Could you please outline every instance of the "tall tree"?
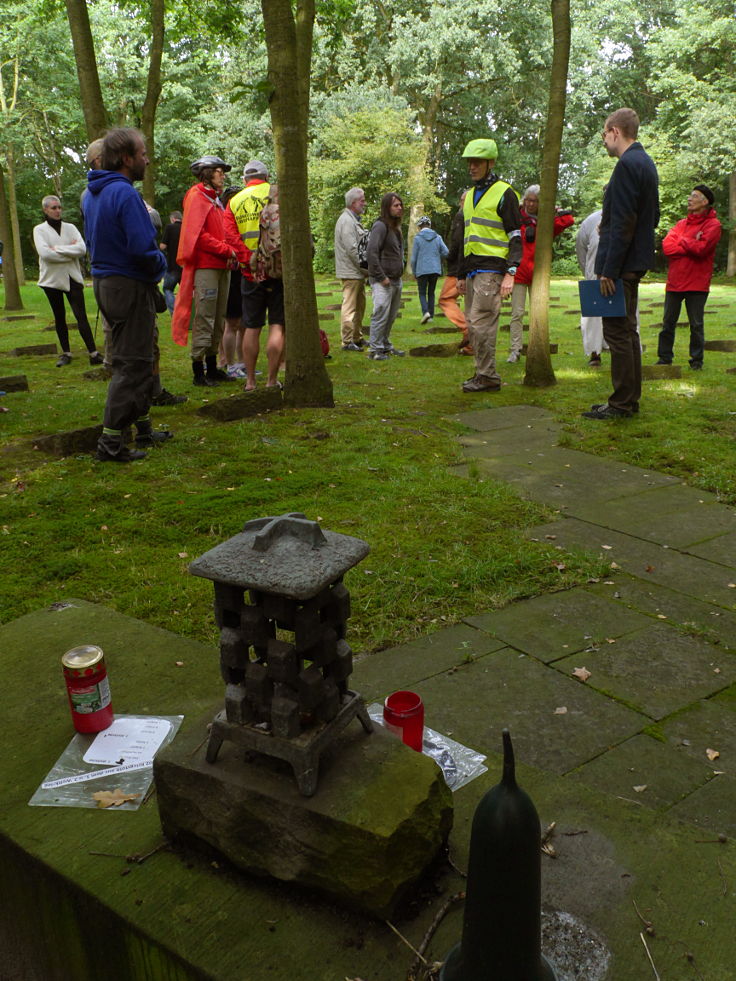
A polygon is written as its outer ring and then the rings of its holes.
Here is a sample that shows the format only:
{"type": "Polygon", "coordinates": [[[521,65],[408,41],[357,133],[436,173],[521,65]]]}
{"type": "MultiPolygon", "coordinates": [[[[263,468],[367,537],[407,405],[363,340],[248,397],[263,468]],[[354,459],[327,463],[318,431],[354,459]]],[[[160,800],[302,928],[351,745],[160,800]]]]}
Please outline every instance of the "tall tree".
{"type": "Polygon", "coordinates": [[[89,143],[100,137],[110,124],[102,95],[93,39],[86,0],[65,0],[66,9],[70,27],[79,82],[81,99],[89,143]]]}
{"type": "Polygon", "coordinates": [[[284,397],[287,404],[302,406],[334,406],[332,383],[326,370],[319,340],[319,325],[312,260],[312,247],[309,222],[307,152],[311,57],[315,7],[315,0],[296,0],[293,10],[292,0],[261,0],[268,56],[269,97],[279,189],[286,326],[286,384],[284,397]]]}
{"type": "Polygon", "coordinates": [[[156,113],[162,89],[161,69],[164,41],[164,0],[150,0],[151,21],[150,26],[150,47],[146,94],[141,113],[141,127],[153,164],[147,168],[143,180],[143,198],[153,206],[155,202],[155,187],[156,167],[154,134],[156,113]]]}
{"type": "Polygon", "coordinates": [[[12,230],[8,217],[7,198],[5,188],[5,177],[3,169],[0,164],[0,239],[3,243],[3,275],[5,290],[5,304],[4,309],[10,311],[23,309],[23,305],[16,271],[14,257],[15,251],[12,230]]]}
{"type": "Polygon", "coordinates": [[[552,258],[554,212],[557,190],[562,133],[564,121],[571,31],[569,5],[569,0],[551,0],[552,24],[554,42],[547,119],[540,177],[540,197],[534,275],[532,282],[530,306],[530,329],[524,385],[540,387],[552,385],[556,382],[549,351],[549,287],[552,258]]]}
{"type": "Polygon", "coordinates": [[[20,70],[20,58],[17,46],[13,55],[8,61],[0,63],[0,110],[2,114],[6,139],[4,151],[9,183],[7,201],[7,217],[13,240],[14,248],[13,256],[17,281],[20,286],[25,285],[25,277],[17,205],[17,182],[15,160],[15,151],[10,134],[10,123],[15,114],[18,99],[20,70]],[[6,67],[10,67],[12,80],[8,94],[6,90],[3,72],[6,67]]]}

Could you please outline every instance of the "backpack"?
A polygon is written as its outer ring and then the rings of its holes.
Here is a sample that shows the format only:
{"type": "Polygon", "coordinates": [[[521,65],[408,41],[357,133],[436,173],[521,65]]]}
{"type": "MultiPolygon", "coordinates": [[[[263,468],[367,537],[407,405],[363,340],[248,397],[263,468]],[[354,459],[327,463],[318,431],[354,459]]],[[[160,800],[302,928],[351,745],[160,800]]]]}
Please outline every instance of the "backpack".
{"type": "Polygon", "coordinates": [[[278,186],[275,184],[270,187],[269,197],[261,212],[259,220],[259,240],[257,248],[251,255],[251,269],[256,282],[263,282],[266,278],[282,279],[282,265],[280,223],[280,212],[278,200],[278,186]]]}
{"type": "Polygon", "coordinates": [[[362,228],[357,244],[357,253],[359,266],[363,269],[368,269],[368,249],[369,231],[362,228]]]}

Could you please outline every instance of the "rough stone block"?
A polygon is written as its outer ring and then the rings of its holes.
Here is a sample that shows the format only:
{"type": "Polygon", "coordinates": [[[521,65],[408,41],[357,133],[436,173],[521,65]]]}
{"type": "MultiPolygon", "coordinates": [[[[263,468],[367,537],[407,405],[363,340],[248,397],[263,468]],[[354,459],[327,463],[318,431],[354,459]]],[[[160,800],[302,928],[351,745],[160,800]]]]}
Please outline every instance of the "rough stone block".
{"type": "Polygon", "coordinates": [[[298,685],[300,666],[300,660],[292,644],[275,639],[271,639],[268,644],[267,671],[270,678],[275,682],[280,682],[292,685],[298,685]]]}
{"type": "Polygon", "coordinates": [[[642,365],[641,373],[642,375],[642,380],[654,380],[677,379],[681,378],[682,374],[680,366],[674,365],[642,365]]]}
{"type": "Polygon", "coordinates": [[[7,392],[22,391],[28,391],[29,389],[27,378],[25,375],[15,375],[9,376],[0,377],[0,390],[7,392]]]}
{"type": "Polygon", "coordinates": [[[244,639],[255,647],[260,648],[266,648],[269,640],[275,634],[275,627],[264,615],[259,607],[253,606],[245,606],[241,612],[240,621],[240,626],[244,639]]]}
{"type": "Polygon", "coordinates": [[[328,722],[335,718],[338,713],[340,706],[340,692],[336,683],[330,678],[326,678],[324,688],[324,697],[315,710],[315,714],[320,721],[328,722]]]}
{"type": "Polygon", "coordinates": [[[265,707],[271,699],[273,684],[268,675],[266,664],[250,662],[245,669],[245,682],[247,697],[252,704],[259,707],[265,707]]]}
{"type": "Polygon", "coordinates": [[[295,613],[294,620],[295,648],[300,652],[310,648],[319,641],[322,633],[322,623],[319,609],[314,603],[299,608],[295,613]]]}
{"type": "Polygon", "coordinates": [[[720,340],[709,340],[705,341],[704,346],[705,350],[724,352],[731,353],[736,352],[736,340],[732,339],[720,340]]]}
{"type": "Polygon", "coordinates": [[[427,357],[444,358],[453,357],[458,354],[459,348],[459,340],[458,342],[445,344],[434,344],[411,348],[409,350],[409,355],[415,357],[427,357]]]}
{"type": "Polygon", "coordinates": [[[429,334],[459,334],[460,332],[457,327],[449,326],[433,326],[424,330],[424,333],[429,334]]]}
{"type": "Polygon", "coordinates": [[[227,665],[220,661],[220,673],[226,685],[238,685],[243,683],[245,678],[245,668],[234,668],[227,665]]]}
{"type": "Polygon", "coordinates": [[[75,430],[57,433],[36,438],[31,441],[33,447],[39,451],[62,457],[74,455],[86,452],[95,452],[102,429],[102,424],[75,430]]]}
{"type": "MultiPolygon", "coordinates": [[[[334,303],[332,304],[325,305],[325,309],[329,311],[336,311],[342,309],[342,303],[334,303]]],[[[323,294],[326,295],[332,295],[330,294],[323,294]]],[[[316,294],[319,295],[321,294],[316,294]]]]}
{"type": "Polygon", "coordinates": [[[271,723],[274,736],[282,738],[295,738],[301,733],[299,703],[294,698],[274,697],[271,706],[271,723]]]}
{"type": "Polygon", "coordinates": [[[326,668],[326,674],[336,682],[341,682],[346,680],[352,673],[352,653],[348,643],[344,640],[340,640],[337,645],[337,653],[335,657],[326,668]]]}
{"type": "Polygon", "coordinates": [[[319,321],[329,321],[334,320],[334,314],[329,312],[319,313],[318,316],[319,321]]]}
{"type": "Polygon", "coordinates": [[[28,345],[15,348],[8,352],[9,356],[17,357],[39,355],[54,355],[58,353],[56,344],[40,344],[36,345],[28,345]]]}
{"type": "Polygon", "coordinates": [[[222,664],[234,668],[245,669],[249,662],[249,646],[243,638],[239,630],[228,627],[223,627],[220,633],[220,656],[222,664]]]}
{"type": "Polygon", "coordinates": [[[326,619],[343,623],[349,619],[351,614],[350,594],[347,588],[341,582],[331,589],[328,603],[326,604],[323,612],[326,619]]]}
{"type": "Polygon", "coordinates": [[[268,618],[277,621],[279,626],[284,629],[292,630],[297,606],[295,601],[279,595],[264,593],[261,607],[264,615],[268,618]]]}
{"type": "Polygon", "coordinates": [[[180,733],[175,741],[157,754],[154,769],[157,802],[164,834],[174,842],[220,852],[234,865],[251,874],[272,877],[320,891],[339,903],[381,918],[392,917],[404,898],[410,897],[421,874],[434,859],[450,831],[452,820],[452,797],[434,761],[405,747],[398,739],[380,729],[367,737],[355,721],[341,736],[339,752],[322,757],[318,790],[311,799],[300,795],[289,770],[263,758],[248,764],[234,745],[224,742],[216,764],[206,764],[203,745],[211,711],[201,722],[180,733]]]}
{"type": "Polygon", "coordinates": [[[334,626],[327,624],[323,624],[319,642],[312,647],[300,652],[303,659],[311,661],[319,667],[323,667],[330,662],[336,657],[337,651],[338,634],[334,626]]]}
{"type": "Polygon", "coordinates": [[[232,723],[237,724],[246,724],[252,720],[252,713],[248,704],[244,685],[240,684],[227,684],[225,695],[225,707],[227,720],[232,723]]]}
{"type": "Polygon", "coordinates": [[[239,628],[241,619],[240,612],[243,606],[243,589],[220,582],[214,582],[214,589],[215,596],[214,603],[215,618],[218,628],[222,629],[224,627],[239,628]]]}
{"type": "Polygon", "coordinates": [[[0,318],[5,322],[14,322],[18,321],[31,320],[35,319],[35,314],[17,314],[15,315],[7,315],[0,318]]]}
{"type": "Polygon", "coordinates": [[[300,705],[307,711],[314,709],[324,697],[324,679],[320,669],[313,664],[300,671],[298,678],[298,688],[300,705]]]}
{"type": "Polygon", "coordinates": [[[276,387],[270,388],[263,386],[251,392],[234,395],[203,404],[197,411],[199,415],[226,422],[254,416],[264,412],[280,409],[283,405],[282,391],[276,387]]]}

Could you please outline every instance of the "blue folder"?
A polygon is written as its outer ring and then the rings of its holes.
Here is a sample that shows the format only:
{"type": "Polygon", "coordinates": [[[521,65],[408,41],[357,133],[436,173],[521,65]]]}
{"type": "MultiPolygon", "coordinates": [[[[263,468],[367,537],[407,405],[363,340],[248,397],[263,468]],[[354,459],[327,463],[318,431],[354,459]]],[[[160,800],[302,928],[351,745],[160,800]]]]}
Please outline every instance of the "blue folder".
{"type": "Polygon", "coordinates": [[[581,314],[586,317],[622,317],[626,315],[625,299],[622,280],[615,280],[615,293],[611,296],[604,296],[600,291],[600,284],[598,280],[583,280],[578,282],[581,310],[581,314]]]}

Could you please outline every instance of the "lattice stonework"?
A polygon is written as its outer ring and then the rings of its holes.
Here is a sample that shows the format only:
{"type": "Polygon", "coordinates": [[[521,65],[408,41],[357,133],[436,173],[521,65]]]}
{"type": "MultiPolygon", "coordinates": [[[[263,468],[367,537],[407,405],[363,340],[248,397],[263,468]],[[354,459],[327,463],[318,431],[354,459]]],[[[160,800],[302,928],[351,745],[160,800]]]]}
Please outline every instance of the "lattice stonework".
{"type": "Polygon", "coordinates": [[[192,562],[190,572],[214,580],[216,622],[220,630],[220,667],[226,685],[224,710],[215,717],[207,752],[207,761],[214,763],[223,740],[230,739],[247,748],[287,760],[293,765],[300,791],[309,796],[316,790],[319,755],[356,715],[368,733],[373,730],[361,697],[349,689],[348,681],[352,671],[352,653],[346,638],[351,596],[342,581],[344,573],[369,553],[367,542],[322,530],[317,524],[296,513],[248,522],[241,533],[192,562]]]}

